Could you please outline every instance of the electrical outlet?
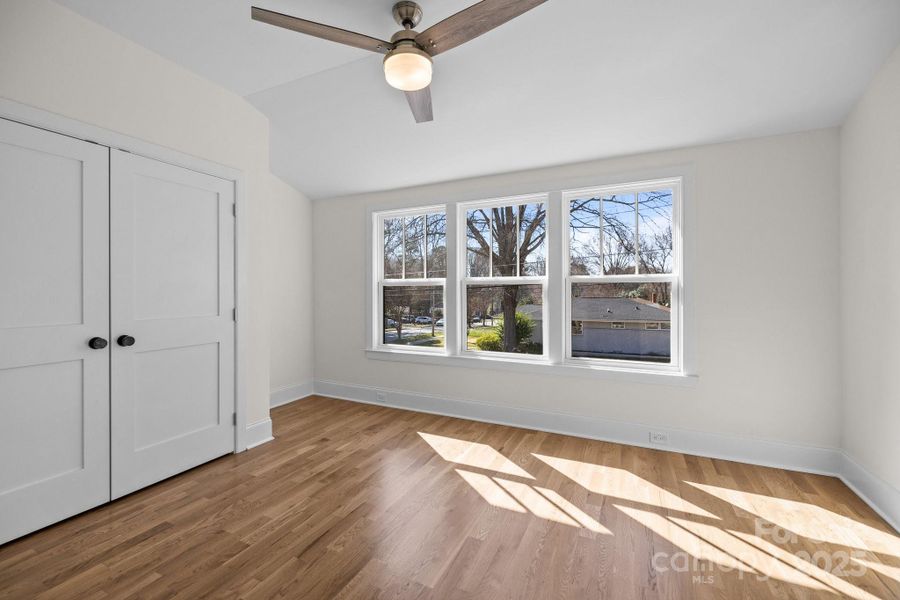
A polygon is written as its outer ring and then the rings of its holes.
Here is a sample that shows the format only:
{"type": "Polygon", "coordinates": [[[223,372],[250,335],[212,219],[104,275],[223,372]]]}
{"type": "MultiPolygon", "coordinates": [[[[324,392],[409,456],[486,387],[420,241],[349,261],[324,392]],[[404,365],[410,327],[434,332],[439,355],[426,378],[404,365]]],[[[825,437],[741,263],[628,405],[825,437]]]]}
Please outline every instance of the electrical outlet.
{"type": "Polygon", "coordinates": [[[380,403],[386,403],[386,393],[381,391],[377,391],[379,392],[376,392],[376,401],[380,403]]]}
{"type": "Polygon", "coordinates": [[[651,444],[666,445],[669,443],[668,434],[664,432],[659,432],[651,431],[649,435],[649,440],[651,444]]]}

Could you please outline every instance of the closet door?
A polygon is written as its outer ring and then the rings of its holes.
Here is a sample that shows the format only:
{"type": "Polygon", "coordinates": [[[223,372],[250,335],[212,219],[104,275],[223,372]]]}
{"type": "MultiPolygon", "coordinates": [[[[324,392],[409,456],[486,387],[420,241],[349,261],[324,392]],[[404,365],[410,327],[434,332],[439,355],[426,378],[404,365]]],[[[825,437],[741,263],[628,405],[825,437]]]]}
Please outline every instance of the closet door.
{"type": "Polygon", "coordinates": [[[110,346],[102,347],[109,338],[108,225],[108,148],[0,119],[0,544],[109,500],[109,386],[110,346]]]}
{"type": "Polygon", "coordinates": [[[113,149],[111,153],[111,276],[112,412],[111,416],[112,498],[116,498],[230,452],[234,450],[234,254],[233,182],[113,149]]]}

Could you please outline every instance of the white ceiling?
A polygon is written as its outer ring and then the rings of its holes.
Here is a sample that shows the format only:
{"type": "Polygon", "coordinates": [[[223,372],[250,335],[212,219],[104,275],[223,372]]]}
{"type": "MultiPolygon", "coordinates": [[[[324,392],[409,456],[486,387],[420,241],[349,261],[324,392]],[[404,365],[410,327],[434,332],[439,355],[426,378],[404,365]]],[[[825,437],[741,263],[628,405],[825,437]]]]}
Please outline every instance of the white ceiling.
{"type": "MultiPolygon", "coordinates": [[[[390,15],[391,0],[154,0],[56,0],[102,24],[244,96],[269,116],[272,128],[272,170],[315,199],[632,153],[838,125],[891,50],[900,42],[900,0],[551,0],[500,28],[435,59],[434,123],[415,125],[402,94],[388,87],[381,72],[380,56],[249,21],[250,4],[386,38],[397,28],[390,15]]],[[[468,5],[474,0],[420,0],[425,14],[420,30],[468,5]]]]}

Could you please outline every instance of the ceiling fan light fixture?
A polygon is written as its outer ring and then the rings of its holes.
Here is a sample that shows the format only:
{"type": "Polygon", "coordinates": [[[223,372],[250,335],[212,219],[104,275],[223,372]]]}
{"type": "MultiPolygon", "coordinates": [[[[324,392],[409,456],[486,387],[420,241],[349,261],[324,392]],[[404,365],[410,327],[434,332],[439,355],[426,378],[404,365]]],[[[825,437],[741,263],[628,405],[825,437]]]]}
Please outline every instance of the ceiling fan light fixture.
{"type": "Polygon", "coordinates": [[[385,77],[388,84],[399,90],[407,92],[419,91],[429,86],[432,79],[432,59],[428,54],[416,46],[403,44],[398,46],[385,57],[384,62],[385,77]]]}

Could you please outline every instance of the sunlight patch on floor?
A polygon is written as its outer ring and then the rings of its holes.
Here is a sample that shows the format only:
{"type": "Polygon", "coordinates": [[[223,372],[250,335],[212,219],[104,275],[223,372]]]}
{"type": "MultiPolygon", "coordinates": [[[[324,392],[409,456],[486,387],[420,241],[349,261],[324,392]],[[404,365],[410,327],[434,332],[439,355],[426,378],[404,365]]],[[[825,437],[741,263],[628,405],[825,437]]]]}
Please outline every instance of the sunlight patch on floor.
{"type": "Polygon", "coordinates": [[[486,501],[493,506],[516,512],[523,513],[528,512],[516,500],[488,476],[459,469],[455,471],[486,501]]]}
{"type": "Polygon", "coordinates": [[[758,573],[752,567],[742,562],[737,558],[667,519],[658,513],[641,510],[616,504],[614,506],[628,516],[686,553],[693,559],[715,563],[724,570],[737,570],[752,574],[758,573]]]}
{"type": "Polygon", "coordinates": [[[535,486],[535,490],[539,492],[552,502],[561,508],[587,529],[594,532],[612,536],[612,532],[579,508],[564,498],[556,491],[546,488],[535,486]]]}
{"type": "Polygon", "coordinates": [[[844,546],[848,546],[900,557],[900,538],[821,507],[812,504],[694,482],[685,482],[701,490],[798,535],[807,538],[844,546]]]}
{"type": "MultiPolygon", "coordinates": [[[[782,563],[819,581],[846,597],[853,598],[857,600],[878,600],[877,597],[857,587],[825,570],[821,569],[800,557],[785,550],[781,547],[757,536],[736,531],[731,531],[731,533],[757,548],[762,552],[768,554],[782,562],[782,563]]],[[[777,576],[780,580],[783,568],[777,576]]]]}
{"type": "Polygon", "coordinates": [[[829,590],[822,582],[801,571],[787,565],[770,554],[761,551],[757,548],[729,532],[714,526],[693,522],[688,520],[670,517],[671,521],[716,547],[721,549],[750,567],[765,577],[769,577],[790,583],[814,589],[829,590]]]}
{"type": "Polygon", "coordinates": [[[522,483],[500,479],[495,477],[494,480],[537,517],[553,521],[574,527],[579,527],[579,524],[561,509],[531,487],[522,483]]]}
{"type": "Polygon", "coordinates": [[[900,583],[900,567],[891,566],[883,563],[856,557],[851,559],[864,567],[870,569],[879,573],[886,577],[890,578],[899,583],[900,583]]]}
{"type": "Polygon", "coordinates": [[[565,475],[591,492],[653,506],[714,519],[719,519],[715,515],[626,470],[607,466],[537,454],[533,453],[535,457],[565,475]]]}
{"type": "Polygon", "coordinates": [[[468,466],[525,478],[534,479],[527,472],[495,449],[485,444],[452,438],[438,435],[419,432],[420,437],[425,441],[446,461],[468,466]]]}

